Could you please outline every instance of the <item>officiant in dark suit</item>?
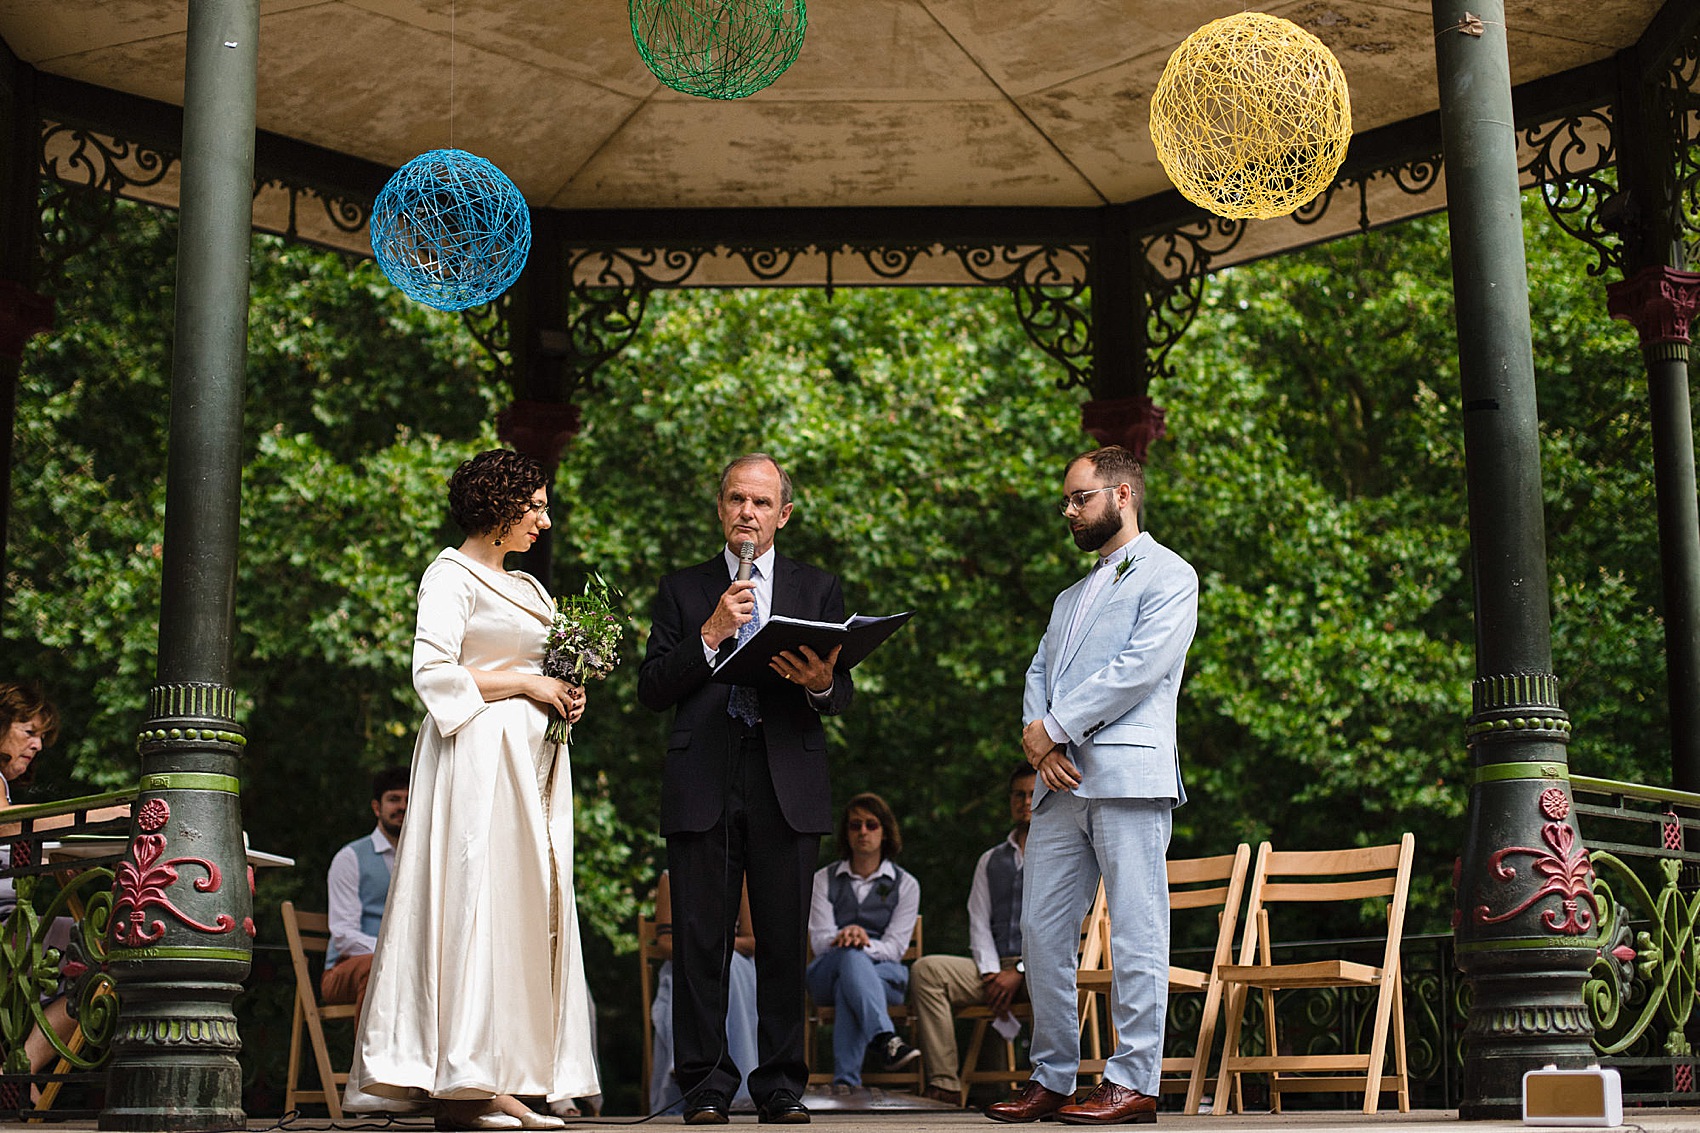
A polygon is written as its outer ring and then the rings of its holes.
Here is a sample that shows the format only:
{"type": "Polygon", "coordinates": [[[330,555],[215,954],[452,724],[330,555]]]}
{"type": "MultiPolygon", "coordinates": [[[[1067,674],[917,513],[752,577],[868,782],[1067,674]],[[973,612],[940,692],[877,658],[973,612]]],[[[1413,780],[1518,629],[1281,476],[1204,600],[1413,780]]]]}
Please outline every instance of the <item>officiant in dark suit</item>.
{"type": "Polygon", "coordinates": [[[639,698],[650,710],[675,712],[663,769],[660,831],[667,840],[674,915],[674,1060],[689,1124],[724,1124],[741,1076],[724,1042],[727,976],[742,884],[747,876],[756,949],[759,1065],[750,1075],[750,1093],[766,1122],[807,1123],[811,1118],[800,1100],[807,1078],[803,1036],[804,929],[820,836],[833,829],[829,775],[821,716],[842,713],[854,695],[850,672],[835,666],[839,650],[820,657],[806,647],[774,656],[760,686],[733,686],[709,680],[712,667],[773,614],[831,622],[844,620],[842,591],[835,575],[777,554],[773,541],[792,516],[792,482],[771,456],[755,452],[733,460],[722,473],[717,505],[726,543],[710,560],[663,577],[654,606],[652,630],[639,674],[639,698]],[[738,581],[741,546],[754,544],[749,581],[738,581]]]}

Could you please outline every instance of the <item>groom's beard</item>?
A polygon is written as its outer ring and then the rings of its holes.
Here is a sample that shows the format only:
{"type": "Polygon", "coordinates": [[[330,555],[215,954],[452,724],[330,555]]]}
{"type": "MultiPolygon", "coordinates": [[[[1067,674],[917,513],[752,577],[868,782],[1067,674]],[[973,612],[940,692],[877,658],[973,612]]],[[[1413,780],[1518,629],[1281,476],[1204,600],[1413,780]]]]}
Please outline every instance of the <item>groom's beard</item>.
{"type": "Polygon", "coordinates": [[[1120,511],[1111,508],[1100,518],[1071,533],[1078,549],[1095,552],[1122,530],[1123,520],[1120,511]]]}

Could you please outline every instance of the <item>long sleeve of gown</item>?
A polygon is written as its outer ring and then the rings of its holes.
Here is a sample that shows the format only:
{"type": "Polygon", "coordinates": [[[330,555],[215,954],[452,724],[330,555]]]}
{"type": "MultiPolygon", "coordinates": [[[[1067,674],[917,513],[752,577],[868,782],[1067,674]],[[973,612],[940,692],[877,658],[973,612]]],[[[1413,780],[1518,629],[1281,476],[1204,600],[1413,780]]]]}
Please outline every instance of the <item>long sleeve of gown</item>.
{"type": "Polygon", "coordinates": [[[439,560],[428,569],[420,583],[412,669],[414,686],[439,732],[444,736],[452,736],[487,706],[469,671],[460,662],[462,643],[476,598],[476,584],[464,568],[454,563],[439,560]]]}

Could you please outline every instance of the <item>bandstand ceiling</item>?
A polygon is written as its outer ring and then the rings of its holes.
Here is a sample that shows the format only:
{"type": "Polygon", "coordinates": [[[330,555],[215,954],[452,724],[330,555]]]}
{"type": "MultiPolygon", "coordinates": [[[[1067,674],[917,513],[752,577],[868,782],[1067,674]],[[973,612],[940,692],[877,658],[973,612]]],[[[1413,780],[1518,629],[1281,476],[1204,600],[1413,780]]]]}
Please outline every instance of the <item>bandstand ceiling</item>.
{"type": "MultiPolygon", "coordinates": [[[[1174,197],[1148,138],[1148,101],[1170,52],[1201,23],[1248,8],[1237,0],[812,0],[803,54],[774,87],[730,104],[692,98],[667,90],[646,71],[632,43],[625,0],[306,0],[262,0],[257,125],[265,132],[392,169],[423,150],[454,144],[500,165],[537,208],[638,210],[931,206],[1088,207],[1174,197]]],[[[179,107],[183,100],[186,0],[0,0],[0,39],[42,74],[179,107]]],[[[1438,99],[1429,0],[1296,0],[1250,5],[1295,21],[1333,48],[1349,80],[1356,133],[1397,138],[1402,125],[1422,122],[1431,136],[1438,99]]],[[[1661,7],[1660,0],[1507,0],[1512,83],[1525,84],[1605,60],[1640,40],[1661,7]]],[[[1402,205],[1407,213],[1438,206],[1432,195],[1402,205]]]]}

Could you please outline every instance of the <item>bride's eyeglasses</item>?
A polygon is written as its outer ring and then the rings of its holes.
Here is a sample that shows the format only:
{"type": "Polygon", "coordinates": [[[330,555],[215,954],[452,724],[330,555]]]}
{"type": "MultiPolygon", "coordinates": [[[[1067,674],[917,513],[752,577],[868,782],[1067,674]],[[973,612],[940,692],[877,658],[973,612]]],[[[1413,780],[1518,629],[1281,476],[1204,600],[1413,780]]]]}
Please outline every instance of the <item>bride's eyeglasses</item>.
{"type": "Polygon", "coordinates": [[[547,518],[550,514],[550,509],[548,504],[528,503],[526,506],[527,513],[534,514],[547,518]]]}

